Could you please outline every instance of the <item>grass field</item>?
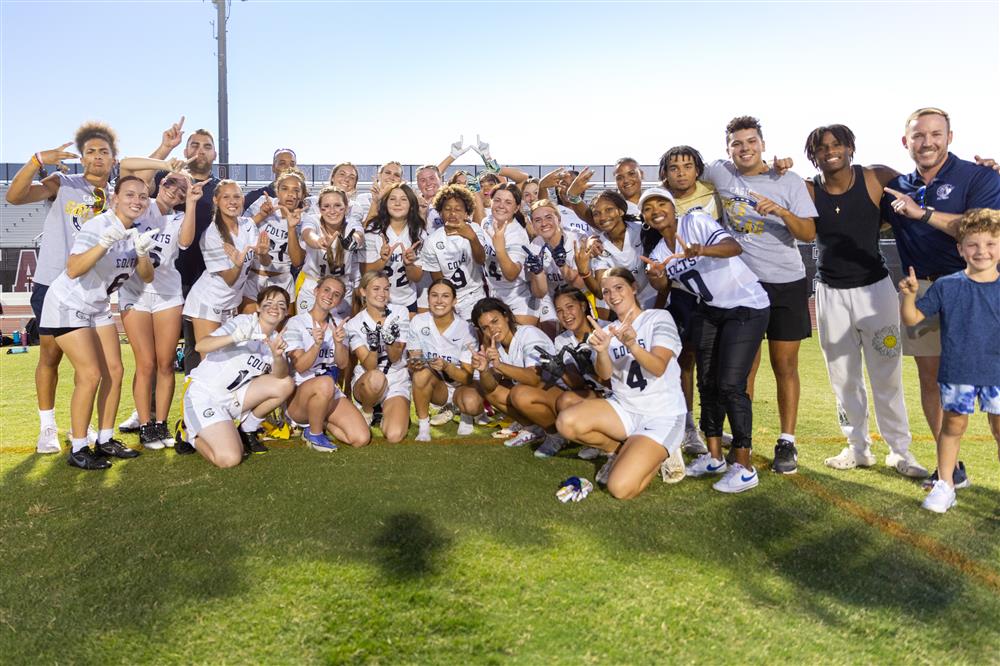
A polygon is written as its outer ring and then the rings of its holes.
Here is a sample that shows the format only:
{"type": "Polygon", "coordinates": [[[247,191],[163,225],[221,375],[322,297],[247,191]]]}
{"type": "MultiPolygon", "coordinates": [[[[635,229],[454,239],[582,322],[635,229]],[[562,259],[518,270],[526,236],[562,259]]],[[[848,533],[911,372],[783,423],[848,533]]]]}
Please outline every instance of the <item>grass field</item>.
{"type": "MultiPolygon", "coordinates": [[[[1,356],[0,441],[0,654],[4,663],[489,663],[507,661],[522,663],[1000,663],[1000,465],[983,416],[976,415],[962,451],[974,486],[959,492],[959,505],[943,517],[920,510],[920,486],[881,465],[886,446],[878,444],[879,467],[838,473],[821,464],[844,445],[816,339],[802,347],[803,396],[799,427],[800,473],[792,476],[763,475],[759,488],[727,497],[710,489],[711,480],[687,480],[675,486],[655,484],[639,499],[623,503],[598,490],[580,504],[562,505],[553,496],[561,480],[576,473],[592,479],[598,463],[578,460],[573,449],[541,462],[526,449],[506,449],[485,436],[454,440],[454,424],[433,444],[376,445],[323,456],[291,441],[228,472],[213,469],[201,458],[154,450],[103,473],[83,473],[68,467],[63,456],[33,455],[37,424],[32,382],[35,355],[1,356]]],[[[777,431],[773,380],[762,376],[754,409],[760,466],[766,467],[777,431]]],[[[914,368],[906,361],[906,383],[917,458],[932,469],[934,450],[919,410],[914,368]]],[[[70,367],[64,366],[58,408],[60,427],[67,426],[70,367]]],[[[120,415],[132,409],[124,395],[120,415]]]]}

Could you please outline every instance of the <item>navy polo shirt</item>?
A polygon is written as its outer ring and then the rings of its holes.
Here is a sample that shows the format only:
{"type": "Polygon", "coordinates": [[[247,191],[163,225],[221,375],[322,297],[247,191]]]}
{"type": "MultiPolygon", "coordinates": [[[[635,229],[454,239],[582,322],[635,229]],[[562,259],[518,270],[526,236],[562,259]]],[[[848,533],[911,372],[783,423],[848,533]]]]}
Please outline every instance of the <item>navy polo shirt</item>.
{"type": "MultiPolygon", "coordinates": [[[[923,204],[942,212],[960,214],[972,208],[1000,209],[1000,175],[991,169],[959,158],[949,152],[947,160],[931,183],[925,183],[916,171],[896,177],[888,184],[890,188],[909,195],[920,203],[917,191],[926,185],[923,204]]],[[[928,224],[908,218],[893,211],[890,204],[895,198],[889,194],[884,194],[881,200],[882,217],[892,225],[904,274],[912,265],[918,277],[947,275],[965,269],[965,262],[957,252],[956,239],[928,224]]]]}

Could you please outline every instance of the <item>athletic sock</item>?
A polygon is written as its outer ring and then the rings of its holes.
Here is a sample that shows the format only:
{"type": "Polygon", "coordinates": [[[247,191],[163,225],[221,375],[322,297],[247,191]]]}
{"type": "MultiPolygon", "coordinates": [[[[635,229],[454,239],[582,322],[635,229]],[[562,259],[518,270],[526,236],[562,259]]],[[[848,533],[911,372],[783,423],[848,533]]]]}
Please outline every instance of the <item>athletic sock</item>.
{"type": "Polygon", "coordinates": [[[85,437],[81,439],[71,438],[71,448],[73,453],[79,452],[81,450],[89,447],[89,440],[85,437]]]}
{"type": "Polygon", "coordinates": [[[418,419],[418,427],[421,429],[430,429],[429,417],[425,418],[418,419]]]}
{"type": "Polygon", "coordinates": [[[471,415],[463,414],[460,415],[460,423],[473,424],[475,418],[471,415]]]}
{"type": "Polygon", "coordinates": [[[780,433],[779,439],[783,439],[788,441],[793,444],[795,443],[795,436],[791,434],[784,433],[780,433]]]}
{"type": "Polygon", "coordinates": [[[691,430],[696,429],[696,426],[693,412],[689,411],[686,415],[685,430],[691,430]]]}
{"type": "Polygon", "coordinates": [[[98,443],[106,443],[112,438],[113,434],[113,429],[101,429],[98,434],[98,443]]]}
{"type": "Polygon", "coordinates": [[[49,427],[56,428],[55,413],[55,409],[51,409],[47,410],[38,410],[40,425],[40,430],[49,427]]]}
{"type": "Polygon", "coordinates": [[[242,420],[240,424],[240,430],[249,433],[256,432],[264,419],[263,417],[257,417],[251,410],[242,420]]]}

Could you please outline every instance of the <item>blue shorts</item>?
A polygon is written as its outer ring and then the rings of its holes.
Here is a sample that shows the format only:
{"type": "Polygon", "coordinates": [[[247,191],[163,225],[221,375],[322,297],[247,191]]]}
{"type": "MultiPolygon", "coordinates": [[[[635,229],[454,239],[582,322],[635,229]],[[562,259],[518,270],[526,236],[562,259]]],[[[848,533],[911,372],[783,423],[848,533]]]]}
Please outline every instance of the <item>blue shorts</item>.
{"type": "Polygon", "coordinates": [[[973,414],[975,410],[975,401],[978,396],[980,411],[1000,416],[1000,386],[978,386],[972,385],[939,383],[940,399],[944,410],[960,414],[973,414]]]}
{"type": "Polygon", "coordinates": [[[41,321],[41,314],[46,294],[49,286],[36,283],[33,286],[32,293],[30,299],[30,305],[37,323],[41,321]]]}

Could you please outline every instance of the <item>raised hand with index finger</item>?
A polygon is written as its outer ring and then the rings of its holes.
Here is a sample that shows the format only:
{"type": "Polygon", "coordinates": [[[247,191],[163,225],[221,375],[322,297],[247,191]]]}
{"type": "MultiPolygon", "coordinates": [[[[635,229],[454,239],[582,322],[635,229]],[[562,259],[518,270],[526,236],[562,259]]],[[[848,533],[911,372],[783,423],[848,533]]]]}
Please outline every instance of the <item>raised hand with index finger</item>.
{"type": "Polygon", "coordinates": [[[589,335],[587,339],[587,343],[591,348],[600,353],[607,352],[610,344],[611,336],[608,331],[601,327],[592,315],[588,315],[587,318],[591,325],[593,330],[589,335]]]}
{"type": "Polygon", "coordinates": [[[182,129],[186,118],[182,115],[179,121],[172,124],[170,128],[166,129],[162,134],[161,145],[169,150],[173,150],[181,143],[184,133],[182,129]]]}
{"type": "Polygon", "coordinates": [[[919,285],[913,266],[910,265],[908,275],[903,278],[898,284],[900,292],[906,295],[912,295],[917,293],[919,285]]]}

